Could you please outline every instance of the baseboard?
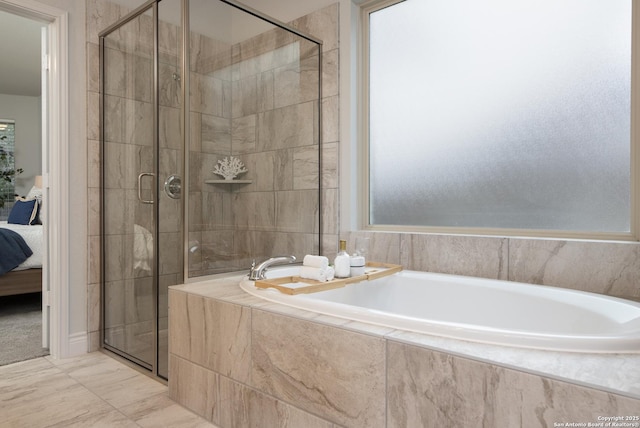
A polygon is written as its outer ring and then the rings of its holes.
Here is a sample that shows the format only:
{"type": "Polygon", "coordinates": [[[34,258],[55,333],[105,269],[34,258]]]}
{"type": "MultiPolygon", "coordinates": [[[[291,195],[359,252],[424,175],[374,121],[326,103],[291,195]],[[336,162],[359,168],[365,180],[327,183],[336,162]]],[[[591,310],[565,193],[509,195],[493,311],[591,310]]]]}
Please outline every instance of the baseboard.
{"type": "Polygon", "coordinates": [[[80,332],[69,335],[68,340],[68,352],[66,357],[72,357],[80,355],[86,354],[88,349],[88,337],[87,332],[80,332]]]}

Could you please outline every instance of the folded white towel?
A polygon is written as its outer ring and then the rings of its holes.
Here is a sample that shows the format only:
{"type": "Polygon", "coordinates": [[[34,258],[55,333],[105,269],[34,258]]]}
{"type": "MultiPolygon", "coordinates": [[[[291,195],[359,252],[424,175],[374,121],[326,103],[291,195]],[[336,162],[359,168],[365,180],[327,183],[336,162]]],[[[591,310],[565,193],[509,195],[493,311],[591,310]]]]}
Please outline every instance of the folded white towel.
{"type": "Polygon", "coordinates": [[[303,266],[320,268],[325,270],[328,266],[329,261],[327,257],[323,256],[305,255],[303,262],[303,266]]]}
{"type": "Polygon", "coordinates": [[[321,268],[305,266],[303,265],[300,271],[300,278],[310,279],[323,282],[327,281],[326,270],[321,268]]]}
{"type": "Polygon", "coordinates": [[[329,266],[325,271],[325,276],[327,281],[332,281],[335,277],[335,272],[334,268],[329,266]]]}

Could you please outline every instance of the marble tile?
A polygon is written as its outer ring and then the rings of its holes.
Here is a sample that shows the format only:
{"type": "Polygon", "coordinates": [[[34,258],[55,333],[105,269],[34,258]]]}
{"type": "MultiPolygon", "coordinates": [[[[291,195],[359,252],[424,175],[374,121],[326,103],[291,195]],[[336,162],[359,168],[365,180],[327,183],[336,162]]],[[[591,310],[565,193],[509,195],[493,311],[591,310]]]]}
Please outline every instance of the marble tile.
{"type": "Polygon", "coordinates": [[[87,14],[87,31],[86,38],[94,43],[98,43],[98,36],[99,32],[116,22],[122,17],[128,13],[129,9],[113,2],[102,0],[87,0],[86,12],[87,14]]]}
{"type": "MultiPolygon", "coordinates": [[[[400,255],[400,242],[401,238],[399,234],[392,233],[354,232],[350,232],[342,237],[347,240],[347,249],[350,255],[354,252],[357,238],[369,238],[368,254],[366,258],[371,261],[382,262],[394,264],[401,264],[400,255]]],[[[338,245],[336,241],[336,247],[338,245]]]]}
{"type": "Polygon", "coordinates": [[[512,401],[500,402],[505,393],[514,393],[508,385],[503,383],[501,377],[502,370],[465,360],[459,361],[451,356],[409,346],[388,342],[387,415],[387,427],[425,426],[480,426],[484,427],[503,426],[521,426],[519,416],[521,409],[517,402],[521,394],[513,394],[512,401]],[[496,419],[497,404],[501,404],[501,417],[496,419]],[[499,384],[501,395],[496,396],[499,384]]]}
{"type": "Polygon", "coordinates": [[[244,187],[239,191],[262,191],[289,190],[293,189],[293,150],[282,149],[273,151],[259,152],[251,155],[247,155],[247,167],[249,170],[246,177],[254,180],[253,185],[244,187]]]}
{"type": "Polygon", "coordinates": [[[640,298],[640,243],[621,243],[586,241],[574,241],[509,238],[509,280],[529,283],[550,285],[624,297],[640,298]]]}
{"type": "MultiPolygon", "coordinates": [[[[158,85],[159,87],[158,92],[159,106],[167,108],[180,109],[183,102],[182,95],[182,83],[179,75],[180,71],[180,67],[176,64],[167,64],[160,62],[158,73],[158,85]]],[[[180,123],[171,123],[177,128],[179,128],[180,123]]]]}
{"type": "Polygon", "coordinates": [[[87,139],[95,141],[99,141],[100,135],[100,97],[98,93],[94,92],[87,92],[87,139]]]}
{"type": "Polygon", "coordinates": [[[88,176],[87,178],[88,182],[88,189],[99,189],[101,176],[100,142],[92,139],[88,141],[88,162],[87,160],[88,176]]]}
{"type": "Polygon", "coordinates": [[[273,106],[277,108],[306,102],[319,99],[319,89],[320,69],[319,58],[317,55],[306,58],[302,58],[292,63],[273,70],[274,93],[275,95],[273,106]]]}
{"type": "MultiPolygon", "coordinates": [[[[323,243],[325,235],[335,235],[337,236],[339,228],[339,189],[323,189],[321,193],[322,219],[322,223],[323,243]]],[[[322,245],[325,251],[333,251],[337,244],[333,244],[329,246],[322,245]]],[[[326,237],[329,242],[338,242],[330,237],[326,237]]],[[[335,256],[335,253],[331,258],[332,261],[335,256]]],[[[328,252],[324,255],[329,256],[328,252]]]]}
{"type": "Polygon", "coordinates": [[[220,420],[219,397],[219,376],[214,372],[177,356],[173,354],[169,354],[169,397],[176,402],[186,404],[190,410],[210,421],[216,423],[220,420]]]}
{"type": "Polygon", "coordinates": [[[191,97],[191,102],[190,111],[208,114],[213,116],[231,118],[231,96],[232,90],[230,82],[197,73],[191,73],[191,87],[190,91],[191,97]]]}
{"type": "Polygon", "coordinates": [[[252,378],[253,386],[279,399],[338,424],[354,427],[384,427],[384,362],[385,358],[384,343],[382,339],[254,309],[253,313],[252,348],[253,367],[252,378]]]}
{"type": "Polygon", "coordinates": [[[227,152],[235,155],[245,153],[252,153],[255,151],[256,143],[256,115],[252,113],[252,115],[240,117],[233,119],[231,125],[231,143],[227,152]]]}
{"type": "Polygon", "coordinates": [[[101,285],[98,283],[92,283],[87,285],[87,321],[88,331],[98,331],[100,328],[101,317],[100,292],[101,285]]]}
{"type": "Polygon", "coordinates": [[[323,52],[322,61],[323,61],[322,68],[322,97],[325,98],[337,96],[339,95],[339,49],[332,50],[323,52]]]}
{"type": "Polygon", "coordinates": [[[170,290],[170,352],[227,376],[231,376],[246,383],[250,375],[250,328],[251,322],[250,309],[240,306],[226,303],[190,294],[186,296],[182,293],[170,290]]]}
{"type": "Polygon", "coordinates": [[[217,72],[217,77],[222,79],[231,80],[230,75],[224,74],[220,74],[220,70],[226,70],[231,64],[231,47],[228,43],[211,38],[196,32],[191,32],[190,37],[190,57],[192,70],[202,74],[209,74],[217,72]]]}
{"type": "Polygon", "coordinates": [[[37,387],[37,394],[29,394],[30,390],[19,390],[17,395],[22,399],[15,399],[3,400],[0,409],[2,416],[2,422],[6,426],[32,427],[57,425],[66,426],[91,416],[95,417],[113,410],[113,408],[96,396],[90,393],[81,385],[61,373],[56,376],[49,376],[41,381],[37,387]],[[73,402],[74,406],[68,406],[68,402],[73,402]]]}
{"type": "Polygon", "coordinates": [[[237,229],[273,230],[275,226],[276,206],[276,195],[272,192],[252,192],[250,193],[238,193],[234,194],[232,199],[233,215],[233,226],[237,229]]]}
{"type": "Polygon", "coordinates": [[[178,26],[174,23],[166,22],[171,11],[165,8],[162,4],[159,9],[158,42],[158,48],[160,61],[163,63],[177,64],[180,58],[182,37],[182,27],[178,26]]]}
{"type": "Polygon", "coordinates": [[[508,247],[508,240],[504,238],[423,234],[401,235],[400,248],[401,263],[405,269],[472,276],[484,278],[507,279],[508,247]]]}
{"type": "Polygon", "coordinates": [[[294,27],[323,41],[323,51],[326,52],[337,48],[339,43],[339,3],[335,3],[317,11],[311,13],[289,23],[294,27]]]}
{"type": "Polygon", "coordinates": [[[273,70],[268,70],[260,73],[258,77],[258,101],[257,108],[259,112],[261,112],[273,109],[275,105],[275,78],[273,70]]]}
{"type": "Polygon", "coordinates": [[[598,422],[598,416],[617,415],[629,415],[637,413],[638,400],[574,385],[416,347],[388,341],[388,388],[387,427],[424,426],[480,426],[487,427],[502,426],[545,427],[568,422],[598,422]]]}
{"type": "Polygon", "coordinates": [[[49,357],[35,359],[0,367],[0,426],[33,428],[56,427],[153,427],[162,426],[193,428],[216,427],[210,423],[178,405],[167,396],[167,387],[157,381],[146,376],[103,353],[95,352],[71,358],[59,360],[49,357]],[[118,397],[112,396],[109,403],[102,397],[110,387],[118,397]]]}
{"type": "Polygon", "coordinates": [[[257,113],[258,109],[258,81],[257,76],[254,75],[232,82],[232,117],[235,118],[243,117],[257,113]]]}
{"type": "Polygon", "coordinates": [[[88,239],[88,283],[93,284],[100,283],[101,254],[101,242],[99,236],[90,236],[88,239]]]}
{"type": "Polygon", "coordinates": [[[319,418],[250,388],[226,378],[221,378],[220,391],[221,414],[220,425],[226,428],[253,426],[265,426],[287,428],[330,428],[335,427],[332,423],[319,418]]]}
{"type": "Polygon", "coordinates": [[[88,334],[88,341],[87,352],[92,353],[92,352],[96,352],[100,350],[102,346],[101,332],[99,330],[97,331],[89,331],[88,334]]]}
{"type": "Polygon", "coordinates": [[[155,394],[166,393],[166,386],[155,380],[143,374],[136,374],[120,381],[111,381],[91,387],[93,392],[102,399],[116,408],[120,408],[138,401],[142,398],[150,396],[155,394]]]}
{"type": "Polygon", "coordinates": [[[48,428],[84,428],[88,427],[97,428],[120,428],[136,428],[140,426],[136,423],[128,418],[119,411],[114,409],[109,410],[99,411],[91,411],[87,414],[69,418],[51,425],[48,425],[49,421],[44,422],[48,428]]]}
{"type": "Polygon", "coordinates": [[[290,106],[265,112],[258,115],[258,125],[259,129],[258,134],[257,150],[263,151],[309,145],[314,144],[314,124],[309,118],[314,117],[314,102],[307,103],[290,106]]]}
{"type": "Polygon", "coordinates": [[[159,140],[159,146],[162,148],[169,148],[182,151],[182,121],[180,115],[180,109],[175,107],[159,106],[159,120],[158,124],[159,140]]]}
{"type": "MultiPolygon", "coordinates": [[[[323,97],[322,104],[322,137],[323,145],[332,142],[339,142],[340,138],[340,114],[339,97],[323,97]]],[[[336,188],[337,186],[331,186],[336,188]]]]}
{"type": "MultiPolygon", "coordinates": [[[[200,138],[202,146],[201,150],[206,153],[215,154],[219,156],[231,153],[232,145],[232,131],[230,119],[208,115],[202,115],[201,122],[201,127],[200,138]]],[[[236,131],[234,127],[234,133],[236,131]]]]}
{"type": "MultiPolygon", "coordinates": [[[[293,150],[293,163],[292,167],[293,173],[293,185],[294,189],[318,189],[319,184],[320,148],[316,145],[300,147],[293,150]]],[[[324,158],[325,153],[324,146],[322,154],[324,158]]]]}
{"type": "Polygon", "coordinates": [[[387,334],[388,338],[450,354],[472,359],[486,363],[514,369],[587,387],[611,391],[640,398],[640,354],[595,354],[540,350],[511,347],[459,340],[398,330],[387,334]]]}
{"type": "Polygon", "coordinates": [[[318,194],[317,190],[302,190],[298,191],[276,192],[275,219],[276,230],[282,232],[289,232],[312,233],[319,231],[319,217],[318,194]]]}
{"type": "Polygon", "coordinates": [[[181,233],[177,232],[161,232],[159,236],[160,246],[159,262],[161,275],[172,274],[181,272],[183,263],[182,260],[182,240],[181,233]]]}
{"type": "Polygon", "coordinates": [[[570,384],[523,374],[513,371],[508,371],[504,381],[516,386],[517,390],[522,392],[522,409],[521,418],[523,422],[522,427],[556,426],[562,423],[572,422],[597,424],[602,421],[598,417],[625,416],[637,416],[640,408],[640,400],[636,400],[615,394],[584,388],[570,384]]]}

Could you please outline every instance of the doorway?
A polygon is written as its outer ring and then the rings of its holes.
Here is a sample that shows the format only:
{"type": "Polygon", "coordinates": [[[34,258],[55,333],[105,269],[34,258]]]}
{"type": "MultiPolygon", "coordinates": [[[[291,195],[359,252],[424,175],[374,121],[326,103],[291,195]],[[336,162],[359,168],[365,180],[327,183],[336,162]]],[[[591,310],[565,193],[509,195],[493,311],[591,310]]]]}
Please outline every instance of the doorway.
{"type": "Polygon", "coordinates": [[[1,227],[19,234],[31,250],[32,254],[18,266],[0,277],[1,325],[9,330],[3,332],[4,343],[1,361],[4,365],[49,354],[49,318],[48,296],[49,284],[46,276],[47,228],[37,219],[24,224],[23,219],[17,214],[23,203],[14,200],[14,194],[25,199],[24,206],[36,202],[36,206],[42,207],[44,190],[42,184],[48,141],[43,119],[48,111],[48,73],[43,67],[43,58],[49,48],[48,41],[50,21],[40,16],[11,8],[0,2],[0,34],[3,40],[19,41],[19,43],[3,43],[0,52],[3,61],[0,65],[0,130],[3,153],[2,165],[3,179],[8,171],[14,174],[10,181],[2,180],[1,227]]]}

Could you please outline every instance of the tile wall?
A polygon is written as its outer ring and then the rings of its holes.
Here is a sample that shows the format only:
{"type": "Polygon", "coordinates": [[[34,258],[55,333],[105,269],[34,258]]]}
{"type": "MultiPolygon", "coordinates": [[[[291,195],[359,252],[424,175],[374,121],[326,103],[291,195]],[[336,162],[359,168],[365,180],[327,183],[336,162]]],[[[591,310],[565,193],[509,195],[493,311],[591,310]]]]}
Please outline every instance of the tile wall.
{"type": "Polygon", "coordinates": [[[245,426],[364,427],[462,426],[469,427],[548,427],[563,423],[598,423],[598,416],[636,416],[640,407],[640,399],[626,396],[447,353],[410,341],[394,330],[351,322],[269,303],[245,293],[237,286],[242,277],[181,286],[170,290],[170,367],[169,392],[171,398],[222,428],[245,426]]]}
{"type": "Polygon", "coordinates": [[[249,268],[252,259],[262,260],[277,254],[295,254],[299,256],[314,251],[318,244],[318,169],[319,165],[318,114],[319,52],[316,45],[281,29],[275,28],[233,45],[226,45],[201,35],[194,35],[191,52],[192,73],[191,78],[194,91],[191,104],[190,241],[200,245],[190,258],[190,277],[249,268]],[[240,158],[249,171],[238,177],[251,183],[205,183],[205,180],[222,179],[212,172],[216,162],[230,155],[240,158]]]}
{"type": "Polygon", "coordinates": [[[374,232],[351,232],[340,235],[348,240],[348,249],[352,249],[357,237],[370,237],[370,259],[400,264],[406,269],[497,279],[568,288],[598,293],[640,301],[640,244],[636,242],[615,242],[470,236],[387,233],[374,232]]]}
{"type": "MultiPolygon", "coordinates": [[[[317,90],[317,50],[308,42],[294,42],[280,30],[271,31],[233,47],[196,34],[192,35],[191,76],[193,90],[190,106],[190,243],[199,247],[190,260],[194,275],[249,268],[251,258],[264,259],[275,254],[304,254],[313,252],[318,244],[318,130],[315,125],[319,113],[317,103],[313,99],[317,90]],[[204,180],[216,178],[211,171],[217,160],[228,155],[239,156],[250,171],[242,177],[253,181],[250,185],[205,185],[204,180]],[[270,57],[264,54],[269,50],[277,52],[270,57]],[[301,55],[300,65],[293,57],[301,55]]],[[[88,99],[89,217],[88,329],[90,338],[90,350],[98,350],[100,321],[100,234],[99,47],[98,33],[128,13],[128,8],[103,0],[89,0],[87,4],[88,99]]],[[[337,6],[314,14],[315,18],[302,18],[292,24],[323,39],[323,89],[322,112],[326,129],[323,133],[323,195],[331,207],[337,207],[337,132],[331,121],[337,118],[337,6]]],[[[174,174],[181,162],[178,144],[182,127],[179,110],[181,102],[180,81],[174,78],[177,68],[180,39],[176,27],[164,24],[160,29],[160,106],[161,175],[174,174]]],[[[160,211],[162,288],[176,282],[176,275],[182,262],[180,249],[180,203],[163,198],[160,211]]],[[[138,132],[140,123],[123,116],[124,125],[120,129],[127,135],[138,132]],[[126,123],[132,131],[127,133],[126,123]]],[[[124,211],[115,196],[106,218],[120,218],[124,211]]],[[[113,159],[114,173],[120,174],[120,167],[129,163],[140,164],[131,158],[113,159]]],[[[337,214],[328,215],[323,216],[332,220],[324,230],[337,231],[337,214]]],[[[144,80],[142,74],[132,76],[134,83],[144,80]]],[[[122,177],[129,185],[136,181],[130,177],[122,177]]],[[[148,106],[148,100],[141,99],[141,107],[148,106]]],[[[133,257],[118,257],[125,262],[133,257]]]]}

